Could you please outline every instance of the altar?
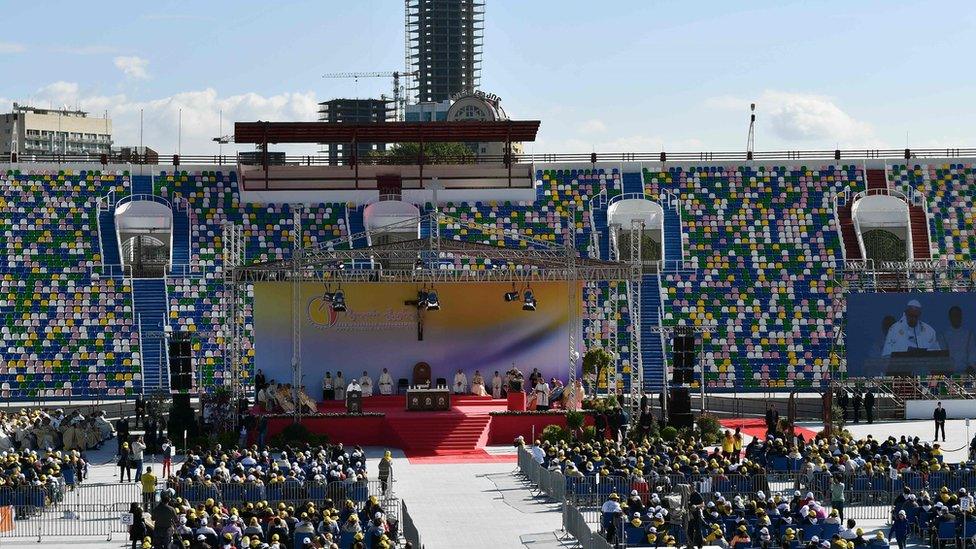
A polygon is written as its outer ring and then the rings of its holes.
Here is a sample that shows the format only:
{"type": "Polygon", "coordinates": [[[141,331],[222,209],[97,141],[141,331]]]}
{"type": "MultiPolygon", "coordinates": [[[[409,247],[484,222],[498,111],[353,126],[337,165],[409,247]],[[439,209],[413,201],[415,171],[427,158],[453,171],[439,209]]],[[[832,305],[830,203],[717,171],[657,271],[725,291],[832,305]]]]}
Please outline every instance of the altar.
{"type": "Polygon", "coordinates": [[[445,411],[451,409],[451,402],[450,393],[447,388],[430,388],[419,387],[407,389],[406,408],[409,411],[445,411]]]}

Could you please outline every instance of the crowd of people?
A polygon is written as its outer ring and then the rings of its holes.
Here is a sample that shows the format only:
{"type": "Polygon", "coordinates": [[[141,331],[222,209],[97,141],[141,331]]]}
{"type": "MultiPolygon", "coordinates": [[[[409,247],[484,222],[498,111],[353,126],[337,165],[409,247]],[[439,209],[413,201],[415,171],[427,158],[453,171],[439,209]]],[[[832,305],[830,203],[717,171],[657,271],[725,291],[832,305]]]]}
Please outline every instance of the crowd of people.
{"type": "MultiPolygon", "coordinates": [[[[746,445],[740,431],[726,431],[719,444],[709,446],[696,437],[679,437],[672,441],[603,429],[592,442],[537,441],[526,450],[545,468],[565,475],[568,489],[578,495],[601,497],[602,531],[610,540],[627,539],[629,543],[656,546],[683,544],[752,547],[794,547],[801,542],[808,547],[843,548],[892,541],[902,546],[911,530],[930,538],[938,535],[940,524],[950,520],[959,528],[976,506],[964,489],[954,491],[943,485],[932,493],[918,487],[935,486],[936,474],[972,476],[975,472],[971,463],[946,464],[940,445],[909,436],[876,438],[871,435],[856,439],[844,434],[808,439],[770,427],[767,438],[753,437],[746,445]],[[902,494],[886,502],[891,505],[892,530],[869,540],[851,519],[845,520],[845,508],[855,483],[890,493],[896,487],[902,494]],[[684,506],[676,498],[679,484],[688,484],[693,491],[684,506]],[[769,475],[789,472],[788,482],[774,486],[769,475]]],[[[775,412],[767,414],[767,425],[777,425],[775,412]]]]}
{"type": "Polygon", "coordinates": [[[286,448],[278,452],[260,449],[256,446],[240,449],[223,449],[219,444],[211,448],[195,447],[188,452],[184,461],[168,479],[170,487],[177,488],[181,485],[195,484],[242,483],[265,485],[280,483],[325,483],[339,481],[368,481],[365,450],[358,446],[348,449],[341,444],[314,447],[305,449],[286,448]]]}
{"type": "Polygon", "coordinates": [[[350,500],[338,501],[327,499],[321,502],[309,501],[273,504],[266,501],[249,501],[235,508],[212,498],[195,505],[169,489],[163,491],[159,501],[148,508],[133,503],[129,534],[133,549],[174,549],[187,547],[191,549],[337,549],[341,547],[386,549],[395,547],[399,525],[387,512],[376,497],[371,497],[360,507],[350,500]]]}
{"type": "Polygon", "coordinates": [[[0,412],[0,451],[27,449],[75,450],[82,451],[99,448],[107,440],[114,436],[115,430],[107,418],[104,410],[94,410],[86,415],[79,409],[66,414],[62,409],[49,409],[43,408],[30,410],[25,409],[15,412],[0,412]]]}
{"type": "MultiPolygon", "coordinates": [[[[151,470],[143,475],[144,505],[133,504],[130,537],[133,548],[154,549],[190,548],[195,549],[236,549],[387,548],[396,547],[399,524],[383,507],[379,498],[365,491],[360,495],[352,496],[353,491],[324,491],[314,498],[307,491],[308,486],[338,482],[347,487],[368,479],[365,451],[359,446],[348,448],[338,444],[328,446],[289,448],[274,452],[253,446],[249,448],[196,447],[189,450],[183,463],[168,477],[157,502],[152,496],[156,487],[151,470]],[[192,488],[204,489],[235,484],[252,487],[294,487],[299,489],[278,491],[279,498],[268,498],[263,490],[236,501],[221,501],[221,491],[201,492],[205,498],[189,496],[192,488]]],[[[392,479],[392,455],[387,451],[377,467],[381,490],[385,494],[392,479]]]]}

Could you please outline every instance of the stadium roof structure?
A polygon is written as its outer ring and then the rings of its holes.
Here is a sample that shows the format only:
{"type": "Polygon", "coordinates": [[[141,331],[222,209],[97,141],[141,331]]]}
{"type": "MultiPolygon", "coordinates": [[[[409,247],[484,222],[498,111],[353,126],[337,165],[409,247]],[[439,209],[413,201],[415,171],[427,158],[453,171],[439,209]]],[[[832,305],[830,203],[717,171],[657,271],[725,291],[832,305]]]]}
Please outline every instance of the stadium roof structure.
{"type": "Polygon", "coordinates": [[[462,121],[357,123],[353,124],[318,122],[235,122],[234,139],[236,143],[262,144],[275,143],[291,143],[416,142],[420,143],[439,142],[516,142],[535,141],[541,121],[530,121],[505,120],[501,121],[462,121]]]}

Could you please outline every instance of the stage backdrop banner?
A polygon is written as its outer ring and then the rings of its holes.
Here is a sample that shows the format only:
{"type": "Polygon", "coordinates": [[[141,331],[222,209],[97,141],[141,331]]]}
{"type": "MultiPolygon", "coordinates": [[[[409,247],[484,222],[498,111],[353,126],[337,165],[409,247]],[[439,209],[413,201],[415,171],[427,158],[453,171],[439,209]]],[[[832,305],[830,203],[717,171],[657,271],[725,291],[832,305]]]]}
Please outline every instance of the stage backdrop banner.
{"type": "Polygon", "coordinates": [[[889,375],[961,374],[976,368],[976,337],[972,328],[976,323],[976,293],[858,293],[850,295],[847,302],[847,318],[845,334],[849,376],[868,377],[889,375]]]}
{"type": "MultiPolygon", "coordinates": [[[[418,312],[416,307],[404,303],[417,298],[417,286],[412,284],[347,284],[342,286],[348,311],[334,312],[323,301],[324,285],[306,282],[302,287],[302,359],[304,380],[308,393],[320,400],[324,373],[342,371],[347,384],[352,375],[361,376],[364,370],[368,372],[378,394],[377,379],[383,367],[388,369],[395,383],[398,378],[411,379],[413,366],[418,362],[430,363],[433,380],[443,376],[450,385],[457,370],[462,369],[470,382],[476,369],[483,374],[489,393],[494,370],[503,374],[514,364],[527,375],[535,367],[548,378],[556,377],[564,381],[568,376],[569,313],[566,282],[532,284],[531,288],[537,300],[537,311],[522,311],[522,298],[512,302],[504,302],[504,294],[513,290],[511,284],[493,283],[440,285],[436,287],[441,310],[422,312],[423,340],[418,342],[418,312]]],[[[288,384],[292,381],[291,283],[255,283],[254,291],[255,367],[263,370],[267,378],[288,384]]]]}

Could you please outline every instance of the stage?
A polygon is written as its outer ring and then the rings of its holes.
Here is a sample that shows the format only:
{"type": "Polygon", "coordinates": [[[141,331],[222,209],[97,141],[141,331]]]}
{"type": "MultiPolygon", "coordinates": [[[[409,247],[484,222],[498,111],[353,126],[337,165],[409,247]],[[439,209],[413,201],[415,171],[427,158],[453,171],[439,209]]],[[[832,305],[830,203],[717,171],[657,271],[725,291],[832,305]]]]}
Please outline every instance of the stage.
{"type": "MultiPolygon", "coordinates": [[[[364,446],[400,447],[409,458],[442,456],[446,458],[464,457],[464,461],[483,461],[513,460],[514,456],[493,456],[483,451],[487,445],[511,445],[517,436],[524,436],[528,442],[548,425],[566,426],[565,414],[545,414],[491,415],[491,412],[503,412],[507,410],[507,400],[469,395],[452,395],[450,411],[406,411],[406,395],[363,397],[363,412],[384,415],[303,416],[301,422],[313,433],[327,435],[331,441],[364,446]]],[[[294,421],[291,416],[273,416],[269,418],[267,436],[269,440],[294,421]]],[[[346,407],[342,401],[317,402],[319,413],[328,414],[343,413],[346,407]]],[[[254,407],[251,412],[257,416],[264,413],[254,407]]],[[[588,416],[586,424],[593,424],[588,416]]]]}

